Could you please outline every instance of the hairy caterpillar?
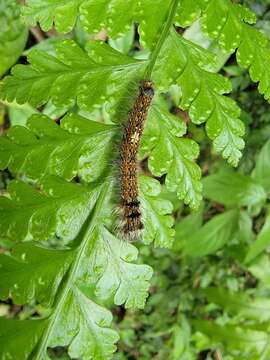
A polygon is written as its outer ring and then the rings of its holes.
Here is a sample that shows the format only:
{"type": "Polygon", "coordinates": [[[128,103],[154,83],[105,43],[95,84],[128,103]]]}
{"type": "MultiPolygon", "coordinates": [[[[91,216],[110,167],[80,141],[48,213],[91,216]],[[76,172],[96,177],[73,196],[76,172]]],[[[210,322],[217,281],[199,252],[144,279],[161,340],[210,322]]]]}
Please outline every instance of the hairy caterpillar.
{"type": "Polygon", "coordinates": [[[153,83],[150,81],[142,81],[139,88],[139,94],[136,99],[132,109],[128,115],[128,120],[125,127],[120,148],[120,206],[122,218],[121,225],[121,232],[123,237],[133,240],[137,238],[138,234],[143,228],[143,222],[142,222],[137,179],[137,154],[139,149],[140,141],[149,109],[154,95],[153,83]]]}

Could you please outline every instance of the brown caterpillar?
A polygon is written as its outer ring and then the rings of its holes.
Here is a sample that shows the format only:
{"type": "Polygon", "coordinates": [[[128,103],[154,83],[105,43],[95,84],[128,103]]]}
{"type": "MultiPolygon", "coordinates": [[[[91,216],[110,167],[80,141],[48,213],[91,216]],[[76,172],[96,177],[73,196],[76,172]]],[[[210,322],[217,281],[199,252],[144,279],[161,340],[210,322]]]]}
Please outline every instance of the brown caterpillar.
{"type": "Polygon", "coordinates": [[[154,95],[153,83],[150,81],[142,81],[139,88],[139,94],[135,101],[132,109],[128,115],[128,120],[125,127],[120,148],[120,205],[122,218],[121,225],[121,235],[125,238],[135,240],[140,232],[143,228],[143,224],[141,216],[137,176],[137,154],[139,149],[140,141],[149,109],[154,95]]]}

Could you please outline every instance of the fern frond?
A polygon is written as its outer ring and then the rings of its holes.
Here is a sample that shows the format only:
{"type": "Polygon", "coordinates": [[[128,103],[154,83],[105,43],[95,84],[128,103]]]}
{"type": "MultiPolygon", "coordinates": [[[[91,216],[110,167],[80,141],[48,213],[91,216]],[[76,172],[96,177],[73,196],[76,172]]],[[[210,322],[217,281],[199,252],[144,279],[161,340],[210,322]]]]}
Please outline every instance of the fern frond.
{"type": "Polygon", "coordinates": [[[109,83],[112,90],[110,94],[112,96],[114,87],[121,88],[121,84],[127,84],[120,79],[125,78],[126,81],[139,77],[144,67],[144,61],[139,61],[120,53],[104,43],[95,41],[90,42],[87,47],[87,51],[82,50],[73,40],[63,40],[54,44],[56,53],[54,57],[42,50],[34,49],[28,54],[28,60],[31,65],[16,65],[12,71],[12,75],[5,78],[1,91],[1,99],[11,102],[15,100],[20,104],[28,103],[36,107],[46,103],[50,98],[57,107],[75,105],[75,99],[82,109],[91,110],[94,106],[102,104],[108,93],[109,83]]]}
{"type": "Polygon", "coordinates": [[[0,26],[1,30],[0,35],[0,76],[4,74],[17,60],[22,53],[26,43],[28,35],[27,29],[21,21],[20,16],[20,7],[17,3],[12,0],[0,0],[0,26]]]}
{"type": "MultiPolygon", "coordinates": [[[[46,358],[47,347],[68,346],[70,357],[81,358],[110,359],[115,349],[114,343],[119,339],[114,330],[109,329],[112,318],[112,314],[91,299],[105,300],[113,297],[116,305],[125,304],[127,308],[143,307],[146,298],[152,271],[149,266],[133,264],[137,257],[137,250],[133,245],[119,240],[114,236],[103,226],[104,216],[107,210],[104,206],[111,197],[111,187],[104,183],[96,202],[94,211],[90,214],[74,242],[73,248],[60,250],[47,249],[31,243],[20,245],[12,250],[11,255],[1,255],[0,260],[1,267],[5,266],[4,276],[1,277],[0,296],[3,300],[13,293],[16,300],[21,302],[34,299],[51,306],[50,316],[43,320],[30,320],[26,322],[11,323],[7,322],[7,327],[11,326],[15,329],[18,324],[22,332],[28,328],[31,347],[24,347],[25,359],[33,352],[36,358],[46,358]],[[51,257],[49,264],[45,267],[43,261],[51,257]],[[39,331],[34,334],[36,323],[39,331]],[[57,290],[57,301],[54,300],[57,290]],[[42,259],[38,266],[35,264],[42,259]],[[24,277],[27,272],[29,277],[24,277]]],[[[20,336],[15,342],[13,358],[23,353],[20,348],[20,336]]],[[[0,341],[2,356],[7,356],[11,349],[0,341]]]]}
{"type": "Polygon", "coordinates": [[[6,237],[14,242],[34,240],[37,241],[45,241],[56,236],[64,243],[74,239],[95,203],[98,189],[98,187],[90,188],[76,184],[68,183],[60,178],[52,176],[46,176],[41,179],[38,186],[42,190],[35,189],[21,181],[13,180],[8,187],[8,197],[0,196],[0,209],[2,215],[0,219],[0,229],[2,236],[6,237]]]}
{"type": "Polygon", "coordinates": [[[269,101],[270,95],[270,45],[265,35],[251,25],[256,22],[256,17],[254,13],[247,8],[239,4],[236,4],[229,0],[211,0],[205,9],[202,20],[202,28],[210,38],[217,40],[218,44],[228,52],[233,53],[236,49],[237,60],[240,66],[248,70],[253,81],[259,83],[259,92],[264,95],[265,99],[269,101]]]}
{"type": "Polygon", "coordinates": [[[169,113],[166,106],[159,99],[151,110],[149,116],[143,137],[141,150],[142,154],[149,154],[149,168],[154,175],[160,177],[167,173],[165,184],[169,190],[177,193],[178,197],[193,208],[196,208],[200,204],[202,187],[201,182],[201,171],[198,165],[194,162],[199,154],[199,148],[197,143],[191,139],[178,137],[186,133],[186,127],[183,121],[175,116],[169,113]]]}
{"type": "Polygon", "coordinates": [[[211,72],[207,70],[210,64],[214,62],[213,55],[206,50],[179,36],[172,30],[161,51],[154,74],[153,74],[155,81],[165,88],[174,83],[178,83],[182,91],[182,96],[180,106],[184,111],[188,109],[191,120],[196,124],[200,124],[206,121],[206,130],[209,137],[213,140],[213,144],[216,151],[222,154],[225,159],[231,164],[236,166],[241,156],[241,151],[244,146],[243,136],[245,131],[244,124],[239,120],[240,110],[233,100],[222,95],[231,91],[231,85],[229,81],[220,75],[211,72]],[[169,71],[164,78],[164,69],[169,71]],[[174,53],[179,53],[178,57],[173,56],[174,53]]]}
{"type": "Polygon", "coordinates": [[[59,127],[53,120],[44,115],[33,115],[27,122],[27,127],[17,126],[12,127],[8,132],[6,137],[1,137],[0,142],[0,151],[1,155],[0,168],[2,169],[9,168],[10,171],[17,173],[22,173],[32,180],[36,180],[47,174],[59,176],[67,180],[70,180],[77,176],[88,182],[95,181],[107,168],[113,148],[112,140],[117,130],[116,126],[102,124],[97,122],[86,119],[74,113],[70,113],[63,118],[59,127]],[[36,159],[39,159],[38,164],[36,159]]]}
{"type": "Polygon", "coordinates": [[[173,244],[175,232],[172,228],[174,221],[173,217],[171,215],[173,211],[173,206],[171,202],[160,197],[161,190],[161,186],[159,182],[152,178],[144,176],[139,177],[140,189],[140,200],[142,205],[144,224],[145,227],[143,235],[143,242],[146,244],[150,244],[153,240],[156,247],[165,248],[170,248],[173,244]]]}

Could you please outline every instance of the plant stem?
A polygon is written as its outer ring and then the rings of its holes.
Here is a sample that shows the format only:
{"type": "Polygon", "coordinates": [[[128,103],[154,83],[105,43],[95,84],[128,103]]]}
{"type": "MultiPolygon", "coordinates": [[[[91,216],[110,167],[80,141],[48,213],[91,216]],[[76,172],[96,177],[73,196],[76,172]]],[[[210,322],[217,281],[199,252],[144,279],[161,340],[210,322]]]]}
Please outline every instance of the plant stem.
{"type": "Polygon", "coordinates": [[[45,38],[44,34],[43,33],[40,28],[36,26],[37,27],[30,27],[30,29],[29,29],[32,35],[33,35],[37,42],[38,43],[44,40],[45,38]]]}
{"type": "Polygon", "coordinates": [[[145,74],[145,79],[150,81],[152,73],[157,59],[162,47],[164,42],[166,39],[172,25],[175,14],[178,4],[179,0],[172,0],[170,5],[168,17],[165,23],[161,32],[161,34],[153,51],[150,58],[150,61],[146,69],[145,74]]]}

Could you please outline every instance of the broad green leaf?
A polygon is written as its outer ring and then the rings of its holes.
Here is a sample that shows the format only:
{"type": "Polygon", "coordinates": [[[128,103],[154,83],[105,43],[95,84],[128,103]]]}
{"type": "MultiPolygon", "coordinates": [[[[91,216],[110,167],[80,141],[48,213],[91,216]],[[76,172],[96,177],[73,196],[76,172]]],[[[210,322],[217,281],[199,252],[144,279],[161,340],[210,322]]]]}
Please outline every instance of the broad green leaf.
{"type": "Polygon", "coordinates": [[[171,31],[161,50],[153,75],[155,82],[165,89],[167,89],[171,83],[176,83],[181,87],[182,93],[182,97],[180,107],[185,110],[189,110],[189,115],[192,121],[196,124],[200,124],[206,122],[206,130],[209,137],[213,141],[214,149],[224,157],[231,165],[236,166],[241,156],[241,151],[244,146],[243,136],[245,131],[244,124],[239,120],[240,110],[234,101],[223,95],[231,91],[231,84],[229,80],[217,74],[208,71],[209,67],[213,67],[215,63],[213,56],[210,52],[176,34],[175,31],[171,31]]]}
{"type": "Polygon", "coordinates": [[[0,254],[0,267],[1,271],[0,290],[0,299],[5,300],[11,297],[16,304],[25,304],[29,303],[34,299],[48,307],[52,306],[53,301],[61,281],[71,263],[74,253],[70,250],[56,250],[38,246],[33,243],[27,243],[16,246],[12,251],[11,255],[0,254]]]}
{"type": "Polygon", "coordinates": [[[256,277],[263,285],[265,287],[268,289],[270,288],[270,266],[269,257],[265,254],[255,258],[249,266],[248,269],[254,277],[256,277]]]}
{"type": "Polygon", "coordinates": [[[196,211],[194,211],[189,215],[180,219],[176,224],[175,231],[176,232],[175,236],[175,240],[173,248],[176,251],[182,250],[183,247],[186,241],[188,241],[190,234],[198,230],[202,226],[203,220],[203,207],[201,207],[196,211]]]}
{"type": "Polygon", "coordinates": [[[161,187],[160,183],[156,180],[152,178],[144,176],[139,177],[140,187],[140,199],[142,207],[144,227],[143,236],[143,242],[147,244],[151,243],[153,240],[155,247],[171,247],[174,240],[174,231],[172,228],[174,220],[171,214],[173,210],[173,206],[171,202],[163,199],[159,196],[161,191],[161,187]]]}
{"type": "Polygon", "coordinates": [[[246,263],[250,262],[265,250],[270,244],[270,214],[267,215],[264,225],[257,237],[254,243],[253,242],[249,248],[245,261],[248,262],[246,263]]]}
{"type": "Polygon", "coordinates": [[[12,0],[0,0],[0,26],[1,30],[0,35],[0,77],[14,64],[22,53],[27,41],[28,33],[27,29],[22,23],[20,19],[20,9],[19,5],[16,1],[12,0]]]}
{"type": "Polygon", "coordinates": [[[191,359],[189,350],[190,346],[191,334],[191,328],[189,323],[187,319],[183,316],[181,316],[180,321],[180,325],[176,324],[173,330],[173,344],[172,355],[171,359],[174,360],[182,359],[185,360],[191,359]]]}
{"type": "Polygon", "coordinates": [[[66,242],[74,239],[95,203],[97,195],[97,189],[90,189],[77,184],[68,183],[56,177],[45,177],[39,184],[41,188],[41,192],[22,182],[14,180],[9,185],[8,190],[10,198],[6,197],[0,197],[0,209],[2,214],[0,220],[0,230],[2,235],[14,241],[21,241],[28,240],[43,241],[55,235],[66,242]]]}
{"type": "MultiPolygon", "coordinates": [[[[238,230],[236,234],[236,238],[240,244],[242,242],[241,246],[245,244],[249,244],[252,240],[254,238],[253,227],[253,219],[251,215],[246,211],[242,209],[241,210],[239,216],[238,230]]],[[[244,246],[243,249],[244,251],[244,246]]]]}
{"type": "Polygon", "coordinates": [[[201,192],[202,188],[200,180],[201,178],[201,172],[199,166],[193,161],[199,156],[199,147],[193,140],[186,138],[178,138],[185,133],[186,129],[185,125],[182,120],[169,113],[166,106],[159,102],[158,105],[154,105],[150,111],[142,141],[141,150],[142,154],[150,154],[149,159],[149,168],[155,176],[160,176],[167,174],[165,182],[168,190],[176,192],[178,197],[193,208],[198,207],[201,199],[201,192]]]}
{"type": "Polygon", "coordinates": [[[266,191],[269,192],[270,190],[270,141],[267,141],[265,145],[262,148],[258,156],[252,176],[263,185],[266,191]]]}
{"type": "Polygon", "coordinates": [[[58,35],[57,33],[57,35],[43,39],[42,41],[35,44],[29,48],[25,50],[24,50],[23,54],[24,56],[28,56],[34,48],[35,49],[41,50],[43,51],[54,56],[56,55],[55,48],[55,44],[63,40],[71,38],[67,35],[58,35]]]}
{"type": "Polygon", "coordinates": [[[0,168],[2,169],[9,168],[10,171],[26,175],[29,179],[36,180],[47,174],[57,175],[67,180],[70,180],[77,176],[88,182],[97,180],[102,173],[106,170],[111,154],[113,145],[112,140],[116,131],[116,127],[88,120],[73,113],[69,113],[61,121],[60,127],[52,120],[44,115],[33,115],[27,122],[27,128],[18,126],[12,127],[9,131],[6,137],[1,137],[0,142],[0,151],[1,155],[0,168]]]}
{"type": "Polygon", "coordinates": [[[239,212],[236,210],[231,210],[219,215],[214,217],[200,228],[194,232],[190,234],[183,247],[183,250],[185,254],[190,256],[197,257],[203,256],[214,253],[223,246],[233,239],[235,231],[236,233],[239,217],[239,212]]]}
{"type": "Polygon", "coordinates": [[[212,321],[204,320],[192,320],[192,325],[194,326],[194,330],[200,331],[209,337],[209,341],[211,338],[211,344],[221,344],[226,346],[226,349],[233,350],[240,350],[242,356],[247,355],[252,359],[257,359],[258,354],[262,352],[268,341],[268,334],[264,332],[260,331],[253,330],[246,327],[235,326],[227,324],[223,326],[216,323],[212,321]]]}
{"type": "Polygon", "coordinates": [[[251,215],[245,210],[241,210],[239,216],[238,226],[233,239],[233,244],[227,249],[227,255],[234,258],[238,263],[243,264],[244,263],[248,247],[255,237],[253,230],[253,219],[251,215]]]}
{"type": "Polygon", "coordinates": [[[56,56],[51,55],[42,50],[34,49],[29,53],[28,58],[30,65],[18,65],[13,68],[11,76],[6,77],[1,89],[1,98],[10,102],[16,100],[18,104],[28,103],[36,107],[46,103],[51,99],[56,106],[72,106],[76,103],[83,109],[88,110],[103,103],[110,87],[110,97],[123,86],[124,88],[129,81],[140,77],[140,73],[144,67],[144,62],[136,60],[120,53],[104,43],[97,41],[92,41],[87,44],[86,51],[81,48],[73,40],[63,40],[54,44],[56,53],[56,56]]]}
{"type": "Polygon", "coordinates": [[[204,193],[205,197],[213,201],[218,202],[227,206],[235,206],[239,207],[243,206],[247,206],[249,210],[253,210],[256,214],[266,200],[266,194],[263,188],[260,183],[248,176],[242,175],[242,174],[230,171],[221,171],[221,172],[211,175],[205,178],[203,182],[204,188],[204,193]]]}
{"type": "Polygon", "coordinates": [[[257,321],[262,322],[269,320],[270,314],[270,300],[266,298],[257,297],[252,299],[244,292],[237,292],[233,293],[223,288],[208,288],[203,290],[203,292],[206,296],[209,302],[212,302],[220,306],[222,309],[238,316],[241,318],[245,318],[257,321]]]}

